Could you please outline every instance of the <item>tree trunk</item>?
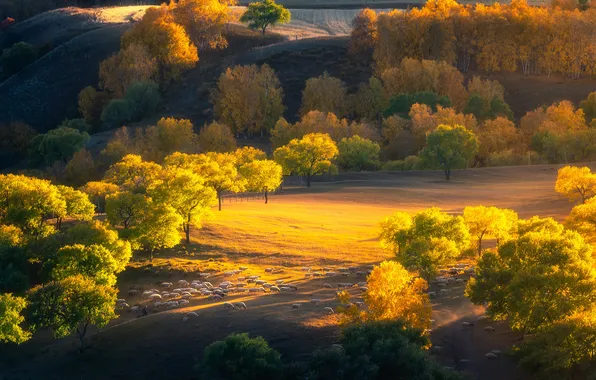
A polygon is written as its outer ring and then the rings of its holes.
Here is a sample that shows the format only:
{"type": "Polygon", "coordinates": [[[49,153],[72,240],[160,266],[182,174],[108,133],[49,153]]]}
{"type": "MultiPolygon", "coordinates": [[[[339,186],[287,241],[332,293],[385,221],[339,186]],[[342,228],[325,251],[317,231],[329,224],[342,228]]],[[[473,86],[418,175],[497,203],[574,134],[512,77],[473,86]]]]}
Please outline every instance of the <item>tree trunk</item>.
{"type": "Polygon", "coordinates": [[[80,345],[79,348],[79,352],[80,354],[83,350],[84,346],[83,347],[84,341],[84,337],[85,337],[88,325],[88,323],[87,322],[84,326],[82,333],[78,327],[76,331],[79,341],[80,345]]]}
{"type": "Polygon", "coordinates": [[[445,176],[447,181],[451,180],[450,179],[450,175],[451,173],[450,168],[446,167],[445,170],[445,176]]]}
{"type": "Polygon", "coordinates": [[[478,257],[480,257],[482,252],[482,245],[481,247],[482,241],[482,237],[480,237],[478,241],[478,257]]]}
{"type": "Polygon", "coordinates": [[[186,237],[186,244],[188,245],[190,242],[190,216],[188,216],[187,221],[184,225],[183,223],[183,227],[186,237]]]}
{"type": "Polygon", "coordinates": [[[60,231],[61,229],[62,217],[58,217],[57,220],[57,230],[60,231]]]}
{"type": "Polygon", "coordinates": [[[265,26],[263,27],[262,28],[262,35],[265,35],[266,26],[265,26]]]}
{"type": "Polygon", "coordinates": [[[268,204],[268,191],[266,188],[264,192],[265,198],[265,204],[268,204]]]}
{"type": "Polygon", "coordinates": [[[307,174],[307,187],[311,187],[311,174],[309,174],[311,173],[307,174]]]}
{"type": "Polygon", "coordinates": [[[217,192],[218,200],[218,210],[221,211],[222,209],[222,197],[220,192],[217,192]]]}
{"type": "Polygon", "coordinates": [[[152,247],[150,250],[150,261],[152,264],[154,254],[154,250],[152,247]]]}

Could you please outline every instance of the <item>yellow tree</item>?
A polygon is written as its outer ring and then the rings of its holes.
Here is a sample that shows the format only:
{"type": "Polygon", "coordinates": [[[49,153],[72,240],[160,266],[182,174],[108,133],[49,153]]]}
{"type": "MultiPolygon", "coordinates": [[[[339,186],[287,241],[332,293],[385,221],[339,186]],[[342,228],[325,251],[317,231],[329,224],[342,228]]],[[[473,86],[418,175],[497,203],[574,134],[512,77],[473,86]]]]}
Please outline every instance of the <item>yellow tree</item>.
{"type": "Polygon", "coordinates": [[[87,194],[83,192],[67,186],[58,185],[57,187],[60,194],[66,202],[66,208],[63,214],[56,214],[57,224],[57,229],[60,230],[63,218],[68,217],[78,220],[87,221],[91,220],[95,213],[95,206],[91,203],[87,194]]]}
{"type": "Polygon", "coordinates": [[[130,45],[100,63],[99,74],[99,87],[109,92],[115,97],[124,97],[127,89],[134,83],[156,79],[158,69],[156,58],[151,56],[148,52],[145,46],[135,43],[131,43],[130,45]]]}
{"type": "Polygon", "coordinates": [[[24,323],[25,319],[22,314],[27,306],[27,301],[21,297],[14,296],[10,293],[6,293],[4,294],[0,294],[0,342],[7,342],[19,344],[30,339],[31,333],[24,329],[21,325],[24,323]]]}
{"type": "Polygon", "coordinates": [[[277,189],[282,184],[282,167],[276,162],[272,160],[253,160],[242,165],[239,169],[240,174],[246,179],[246,189],[255,192],[263,192],[265,197],[265,203],[268,204],[268,193],[277,189]]]}
{"type": "Polygon", "coordinates": [[[123,157],[122,160],[111,166],[105,174],[104,181],[117,185],[122,189],[128,191],[140,193],[146,191],[147,187],[160,176],[162,169],[160,165],[152,162],[143,161],[141,156],[129,154],[123,157]]]}
{"type": "Polygon", "coordinates": [[[479,149],[478,156],[480,160],[484,161],[488,160],[491,155],[497,153],[510,149],[514,149],[525,150],[523,139],[512,121],[505,117],[500,116],[492,120],[486,120],[478,127],[474,130],[479,142],[479,149]]]}
{"type": "Polygon", "coordinates": [[[156,126],[150,128],[146,130],[146,136],[147,140],[144,150],[148,151],[152,149],[157,151],[158,159],[162,160],[165,156],[175,152],[192,152],[196,144],[197,136],[194,132],[192,123],[187,119],[178,119],[171,117],[166,118],[162,118],[157,122],[156,126]]]}
{"type": "MultiPolygon", "coordinates": [[[[425,329],[430,327],[431,307],[428,296],[425,292],[428,287],[426,280],[412,276],[400,263],[392,261],[384,261],[379,265],[374,267],[367,279],[367,290],[364,294],[364,301],[368,310],[363,310],[353,305],[341,310],[347,318],[347,322],[366,322],[402,319],[409,325],[416,328],[425,329]]],[[[343,303],[349,304],[349,295],[345,291],[338,296],[343,303]]]]}
{"type": "Polygon", "coordinates": [[[588,240],[594,241],[593,240],[595,236],[594,233],[596,226],[596,198],[593,197],[588,199],[583,203],[575,206],[571,211],[566,221],[567,225],[580,232],[588,240]]]}
{"type": "Polygon", "coordinates": [[[495,207],[477,206],[469,206],[464,208],[463,213],[463,217],[471,236],[476,243],[478,256],[482,255],[482,240],[489,238],[497,239],[497,244],[501,243],[509,237],[517,225],[517,215],[513,210],[501,209],[495,207]]]}
{"type": "Polygon", "coordinates": [[[585,203],[587,199],[596,195],[596,175],[591,172],[590,168],[586,167],[565,166],[559,170],[555,186],[555,191],[566,196],[571,201],[581,200],[581,203],[585,203]]]}
{"type": "Polygon", "coordinates": [[[90,200],[95,206],[98,213],[103,213],[105,210],[105,200],[107,195],[115,193],[120,190],[119,186],[114,184],[101,181],[91,181],[86,184],[79,189],[80,190],[88,195],[90,200]]]}
{"type": "Polygon", "coordinates": [[[148,204],[148,199],[142,194],[138,194],[125,191],[114,193],[106,196],[106,207],[105,205],[107,219],[112,226],[122,226],[125,230],[138,225],[148,204]]]}
{"type": "Polygon", "coordinates": [[[352,21],[352,30],[348,47],[348,52],[353,56],[362,59],[368,60],[371,56],[378,38],[377,27],[377,14],[374,10],[367,8],[361,10],[352,21]]]}
{"type": "Polygon", "coordinates": [[[220,75],[216,88],[212,95],[211,101],[214,106],[214,113],[217,119],[230,127],[237,135],[247,133],[251,135],[258,132],[263,133],[270,130],[282,115],[285,109],[282,102],[283,92],[278,78],[270,66],[265,64],[259,67],[255,65],[245,66],[236,66],[228,69],[220,75]]]}
{"type": "Polygon", "coordinates": [[[334,113],[317,111],[311,111],[302,116],[300,121],[294,124],[290,124],[283,118],[279,119],[275,126],[271,131],[271,142],[274,147],[279,147],[287,144],[293,139],[299,139],[310,133],[324,133],[329,135],[334,141],[338,141],[344,137],[349,137],[349,125],[347,120],[338,118],[334,113]]]}
{"type": "Polygon", "coordinates": [[[305,135],[302,139],[293,139],[286,145],[276,149],[274,152],[274,158],[282,167],[286,174],[304,175],[307,179],[307,187],[310,187],[312,175],[322,174],[331,167],[331,160],[337,156],[338,152],[337,146],[327,134],[315,133],[305,135]]]}
{"type": "Polygon", "coordinates": [[[175,247],[181,240],[179,229],[183,222],[182,216],[169,204],[150,202],[147,208],[143,212],[141,220],[135,229],[133,237],[143,247],[149,252],[150,261],[152,261],[155,253],[163,249],[175,247]]]}
{"type": "Polygon", "coordinates": [[[233,151],[236,147],[236,140],[230,128],[224,124],[216,122],[212,122],[212,123],[201,128],[197,140],[198,148],[203,152],[217,152],[221,153],[233,151]]]}
{"type": "Polygon", "coordinates": [[[244,147],[237,149],[233,152],[236,161],[236,165],[239,167],[247,163],[251,162],[255,160],[266,160],[267,156],[265,152],[259,149],[249,146],[244,146],[244,147]]]}
{"type": "Polygon", "coordinates": [[[229,2],[217,0],[181,0],[176,3],[171,3],[170,7],[174,18],[178,24],[182,25],[193,43],[202,51],[208,49],[219,49],[227,47],[228,43],[222,33],[225,26],[230,20],[230,11],[228,6],[229,2]]]}
{"type": "Polygon", "coordinates": [[[132,44],[137,44],[145,47],[150,56],[155,58],[159,67],[159,73],[160,81],[167,83],[178,78],[183,71],[193,68],[199,60],[196,47],[190,40],[183,27],[174,22],[173,18],[166,7],[156,7],[148,8],[142,20],[138,22],[122,36],[121,41],[122,48],[126,49],[132,44]]]}
{"type": "Polygon", "coordinates": [[[156,204],[165,204],[173,207],[182,219],[182,226],[186,236],[186,244],[190,244],[190,231],[191,225],[197,228],[201,228],[201,221],[209,216],[211,212],[210,210],[216,199],[216,195],[215,190],[207,185],[204,177],[195,173],[191,170],[173,166],[166,166],[167,170],[162,176],[160,181],[150,189],[149,193],[151,197],[156,204]]]}
{"type": "Polygon", "coordinates": [[[593,123],[593,120],[596,119],[596,91],[589,93],[587,98],[579,103],[579,107],[583,110],[585,117],[586,123],[589,124],[593,123]]]}
{"type": "Polygon", "coordinates": [[[354,111],[360,118],[364,118],[370,120],[378,120],[380,117],[382,112],[386,109],[388,104],[383,87],[382,82],[375,77],[370,77],[368,83],[361,84],[353,99],[353,103],[354,111]]]}
{"type": "Polygon", "coordinates": [[[300,114],[304,115],[311,111],[316,110],[322,112],[328,112],[333,113],[339,117],[345,116],[347,112],[347,90],[344,82],[337,78],[330,76],[326,71],[322,76],[308,79],[306,82],[305,88],[302,93],[302,100],[300,114]]]}

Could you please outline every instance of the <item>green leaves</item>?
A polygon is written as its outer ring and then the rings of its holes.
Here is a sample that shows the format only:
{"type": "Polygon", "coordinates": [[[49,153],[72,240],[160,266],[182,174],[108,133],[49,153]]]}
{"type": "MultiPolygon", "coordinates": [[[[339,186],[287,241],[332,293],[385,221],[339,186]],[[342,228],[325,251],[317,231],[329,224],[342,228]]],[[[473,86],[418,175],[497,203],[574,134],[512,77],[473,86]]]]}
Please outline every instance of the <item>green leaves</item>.
{"type": "Polygon", "coordinates": [[[379,156],[380,152],[380,148],[379,144],[367,139],[362,138],[356,134],[355,136],[348,138],[343,138],[338,144],[339,155],[338,156],[338,162],[340,166],[346,169],[354,169],[359,171],[367,169],[373,169],[380,165],[379,156]]]}
{"type": "Polygon", "coordinates": [[[61,161],[65,163],[78,151],[83,148],[90,138],[87,132],[81,132],[75,129],[66,127],[60,127],[49,131],[45,134],[37,135],[31,142],[31,155],[33,160],[41,161],[48,165],[52,164],[56,161],[61,161]]]}
{"type": "Polygon", "coordinates": [[[248,27],[251,29],[261,30],[264,35],[266,28],[270,25],[282,24],[289,23],[291,19],[291,14],[283,5],[277,4],[272,0],[262,0],[264,1],[251,3],[249,4],[245,13],[241,16],[240,21],[244,23],[248,23],[248,27]]]}
{"type": "Polygon", "coordinates": [[[4,294],[0,294],[0,342],[10,342],[19,344],[27,340],[31,337],[31,333],[25,330],[20,326],[24,321],[24,317],[22,316],[22,312],[28,304],[25,299],[20,297],[16,297],[9,293],[4,294]]]}

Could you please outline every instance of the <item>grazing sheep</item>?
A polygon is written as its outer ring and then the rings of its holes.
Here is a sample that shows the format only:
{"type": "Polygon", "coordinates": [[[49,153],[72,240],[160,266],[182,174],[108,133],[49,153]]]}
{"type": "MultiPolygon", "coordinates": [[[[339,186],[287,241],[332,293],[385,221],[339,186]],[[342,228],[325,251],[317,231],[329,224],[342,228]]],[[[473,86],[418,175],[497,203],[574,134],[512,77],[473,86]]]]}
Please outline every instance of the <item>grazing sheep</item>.
{"type": "Polygon", "coordinates": [[[119,304],[119,307],[123,309],[125,309],[129,308],[129,304],[127,303],[123,303],[119,304]]]}
{"type": "Polygon", "coordinates": [[[247,279],[244,277],[238,277],[237,280],[240,281],[244,281],[247,279]]]}
{"type": "Polygon", "coordinates": [[[224,276],[228,277],[233,275],[235,274],[234,271],[226,271],[225,273],[224,271],[224,276]]]}
{"type": "Polygon", "coordinates": [[[495,332],[495,328],[494,328],[490,326],[486,326],[484,329],[484,331],[489,332],[495,332]]]}
{"type": "Polygon", "coordinates": [[[213,294],[209,296],[208,299],[214,301],[220,301],[222,298],[222,296],[217,294],[213,294]]]}
{"type": "Polygon", "coordinates": [[[249,268],[245,266],[241,266],[240,265],[239,270],[244,271],[249,269],[249,268]]]}
{"type": "Polygon", "coordinates": [[[259,280],[255,281],[255,284],[258,285],[262,285],[266,283],[266,281],[262,280],[259,280]]]}
{"type": "Polygon", "coordinates": [[[245,281],[248,283],[255,283],[256,281],[257,280],[251,279],[250,278],[245,281]]]}
{"type": "Polygon", "coordinates": [[[285,284],[284,286],[289,288],[293,291],[297,291],[298,290],[297,286],[290,284],[285,284]]]}
{"type": "Polygon", "coordinates": [[[498,358],[497,355],[492,352],[490,352],[485,354],[485,357],[491,360],[497,359],[498,358]]]}
{"type": "Polygon", "coordinates": [[[292,308],[294,309],[297,309],[301,307],[301,304],[300,304],[294,303],[296,304],[292,304],[292,308]]]}
{"type": "Polygon", "coordinates": [[[152,305],[157,308],[163,306],[161,305],[165,305],[166,304],[159,301],[157,301],[152,305]]]}
{"type": "Polygon", "coordinates": [[[271,286],[270,289],[270,291],[281,292],[281,289],[279,287],[275,286],[271,286]]]}
{"type": "Polygon", "coordinates": [[[138,312],[139,308],[139,306],[135,306],[137,305],[134,306],[129,309],[129,312],[136,312],[134,313],[138,312]]]}
{"type": "Polygon", "coordinates": [[[340,344],[332,344],[331,348],[332,347],[334,349],[336,349],[343,350],[343,346],[340,344]]]}
{"type": "Polygon", "coordinates": [[[223,306],[225,307],[223,308],[233,309],[235,308],[233,304],[229,302],[224,302],[223,306]]]}
{"type": "Polygon", "coordinates": [[[429,292],[427,293],[429,297],[434,297],[436,296],[436,292],[429,292]]]}
{"type": "Polygon", "coordinates": [[[368,289],[368,287],[361,287],[358,289],[362,292],[366,292],[368,289]]]}
{"type": "Polygon", "coordinates": [[[189,285],[188,281],[184,280],[180,280],[177,282],[178,286],[187,286],[189,285]]]}
{"type": "Polygon", "coordinates": [[[487,320],[489,318],[486,316],[481,316],[479,317],[478,317],[477,321],[479,322],[487,320]]]}
{"type": "Polygon", "coordinates": [[[130,291],[129,289],[128,295],[130,296],[134,296],[138,295],[139,291],[135,289],[131,289],[130,291]]]}
{"type": "Polygon", "coordinates": [[[235,291],[241,293],[247,292],[248,290],[247,288],[241,287],[240,288],[236,288],[235,291]]]}
{"type": "Polygon", "coordinates": [[[239,282],[234,286],[238,287],[242,287],[246,286],[246,283],[244,282],[239,282]]]}
{"type": "Polygon", "coordinates": [[[210,273],[201,273],[198,275],[202,278],[206,278],[210,277],[210,273]]]}
{"type": "Polygon", "coordinates": [[[149,299],[154,300],[158,299],[162,299],[162,296],[159,294],[151,294],[149,297],[149,299]]]}
{"type": "Polygon", "coordinates": [[[327,283],[322,287],[327,288],[332,288],[332,285],[327,283]]]}
{"type": "Polygon", "coordinates": [[[183,317],[182,321],[184,322],[188,321],[189,318],[185,316],[186,317],[183,317]]]}
{"type": "Polygon", "coordinates": [[[314,272],[313,275],[315,277],[320,277],[324,276],[324,274],[320,272],[314,272]]]}
{"type": "Polygon", "coordinates": [[[271,273],[273,272],[273,268],[265,268],[265,272],[267,273],[271,273]]]}
{"type": "Polygon", "coordinates": [[[309,267],[302,267],[301,270],[305,272],[310,272],[311,268],[309,267]]]}
{"type": "Polygon", "coordinates": [[[333,308],[329,307],[326,307],[323,309],[326,314],[334,314],[334,312],[333,308]]]}
{"type": "Polygon", "coordinates": [[[440,294],[445,294],[450,293],[450,289],[444,289],[446,288],[440,290],[440,294]]]}
{"type": "Polygon", "coordinates": [[[162,281],[161,286],[165,288],[168,288],[174,285],[170,282],[163,282],[162,281]]]}
{"type": "Polygon", "coordinates": [[[473,323],[467,322],[462,322],[462,327],[470,327],[474,325],[473,323]]]}
{"type": "Polygon", "coordinates": [[[152,294],[153,296],[153,292],[151,291],[144,291],[142,294],[142,298],[149,298],[152,294]]]}
{"type": "Polygon", "coordinates": [[[261,277],[257,275],[254,275],[246,277],[249,279],[256,280],[260,278],[261,277]]]}
{"type": "Polygon", "coordinates": [[[191,317],[198,317],[198,314],[195,312],[189,312],[185,315],[190,318],[191,317]]]}
{"type": "Polygon", "coordinates": [[[262,286],[266,289],[270,289],[272,285],[270,284],[264,283],[262,286]]]}
{"type": "Polygon", "coordinates": [[[234,302],[234,306],[238,309],[242,309],[245,310],[247,309],[247,305],[243,302],[236,302],[235,304],[234,302]]]}
{"type": "Polygon", "coordinates": [[[338,275],[338,273],[333,271],[329,271],[331,272],[326,272],[325,275],[326,276],[330,277],[338,275]]]}
{"type": "Polygon", "coordinates": [[[185,304],[189,304],[189,301],[184,299],[181,300],[177,302],[179,303],[177,304],[181,305],[185,304]]]}

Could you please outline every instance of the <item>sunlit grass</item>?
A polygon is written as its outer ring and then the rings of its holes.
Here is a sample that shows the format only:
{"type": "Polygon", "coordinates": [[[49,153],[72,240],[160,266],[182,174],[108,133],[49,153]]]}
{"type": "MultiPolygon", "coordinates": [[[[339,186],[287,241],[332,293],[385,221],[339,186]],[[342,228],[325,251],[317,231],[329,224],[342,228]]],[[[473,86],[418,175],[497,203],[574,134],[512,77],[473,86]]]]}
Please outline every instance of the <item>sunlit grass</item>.
{"type": "Polygon", "coordinates": [[[193,242],[198,243],[201,251],[207,253],[223,253],[243,255],[281,265],[303,263],[301,264],[347,263],[351,262],[372,263],[381,261],[389,256],[380,246],[378,241],[379,221],[391,213],[390,208],[341,202],[335,203],[312,200],[298,201],[293,197],[286,198],[282,196],[274,198],[273,202],[266,205],[258,201],[225,203],[222,212],[215,212],[215,217],[204,225],[203,229],[193,231],[193,242]]]}

